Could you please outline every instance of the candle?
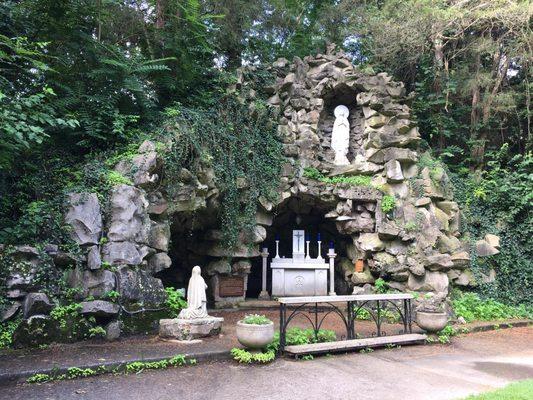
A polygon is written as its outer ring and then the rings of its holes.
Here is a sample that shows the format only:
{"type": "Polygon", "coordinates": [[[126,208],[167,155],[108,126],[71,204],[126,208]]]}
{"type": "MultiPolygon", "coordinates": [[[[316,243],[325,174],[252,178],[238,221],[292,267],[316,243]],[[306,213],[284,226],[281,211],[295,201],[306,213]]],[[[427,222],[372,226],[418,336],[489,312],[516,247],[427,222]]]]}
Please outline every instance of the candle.
{"type": "Polygon", "coordinates": [[[334,242],[332,241],[329,242],[329,247],[330,249],[334,249],[334,242]]]}
{"type": "Polygon", "coordinates": [[[275,240],[278,241],[280,240],[280,235],[278,234],[275,235],[275,240]]]}
{"type": "Polygon", "coordinates": [[[321,236],[320,231],[317,235],[317,241],[321,241],[321,236]]]}
{"type": "Polygon", "coordinates": [[[310,235],[308,232],[306,235],[306,241],[310,241],[310,235]]]}

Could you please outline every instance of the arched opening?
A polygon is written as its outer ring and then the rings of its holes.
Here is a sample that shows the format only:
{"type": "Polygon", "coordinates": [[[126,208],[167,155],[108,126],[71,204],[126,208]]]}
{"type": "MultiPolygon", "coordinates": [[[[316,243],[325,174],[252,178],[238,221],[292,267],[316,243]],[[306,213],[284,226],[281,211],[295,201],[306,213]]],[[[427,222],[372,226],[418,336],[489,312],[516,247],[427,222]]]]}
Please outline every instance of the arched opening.
{"type": "Polygon", "coordinates": [[[349,151],[347,156],[351,163],[361,151],[364,133],[364,115],[361,107],[357,105],[356,99],[357,91],[358,90],[342,82],[323,95],[324,105],[320,116],[318,129],[322,134],[322,144],[324,160],[329,161],[333,160],[334,156],[333,151],[330,150],[331,144],[331,136],[335,119],[334,110],[338,105],[344,105],[349,109],[350,135],[349,151]]]}
{"type": "MultiPolygon", "coordinates": [[[[334,219],[329,219],[324,216],[336,207],[336,202],[329,202],[313,195],[301,194],[287,199],[277,206],[273,213],[274,217],[271,226],[268,226],[266,240],[259,246],[268,248],[267,291],[272,294],[272,271],[270,267],[272,259],[276,254],[275,240],[279,238],[279,256],[289,258],[293,256],[293,230],[304,230],[310,241],[309,254],[311,258],[316,258],[318,254],[318,236],[320,232],[321,246],[321,256],[327,260],[328,244],[333,241],[337,258],[346,257],[347,246],[352,243],[351,237],[340,233],[337,229],[334,219]]],[[[261,291],[262,281],[262,257],[256,257],[251,260],[252,264],[251,272],[248,278],[247,298],[258,298],[261,291]]],[[[341,288],[341,292],[347,291],[341,288]]]]}

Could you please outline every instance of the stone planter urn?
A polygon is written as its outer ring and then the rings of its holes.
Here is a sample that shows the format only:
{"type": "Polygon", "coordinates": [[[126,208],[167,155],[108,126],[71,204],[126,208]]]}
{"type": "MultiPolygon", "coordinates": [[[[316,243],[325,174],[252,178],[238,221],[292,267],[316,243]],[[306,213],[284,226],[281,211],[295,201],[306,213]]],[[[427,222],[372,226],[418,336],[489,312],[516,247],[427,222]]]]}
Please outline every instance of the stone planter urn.
{"type": "Polygon", "coordinates": [[[274,325],[272,321],[266,324],[249,324],[238,320],[236,330],[237,338],[240,343],[247,348],[252,349],[260,349],[264,348],[273,341],[274,335],[274,325]]]}
{"type": "Polygon", "coordinates": [[[419,327],[424,330],[430,333],[435,333],[440,331],[446,326],[448,321],[448,317],[446,312],[434,312],[416,311],[416,322],[419,327]]]}

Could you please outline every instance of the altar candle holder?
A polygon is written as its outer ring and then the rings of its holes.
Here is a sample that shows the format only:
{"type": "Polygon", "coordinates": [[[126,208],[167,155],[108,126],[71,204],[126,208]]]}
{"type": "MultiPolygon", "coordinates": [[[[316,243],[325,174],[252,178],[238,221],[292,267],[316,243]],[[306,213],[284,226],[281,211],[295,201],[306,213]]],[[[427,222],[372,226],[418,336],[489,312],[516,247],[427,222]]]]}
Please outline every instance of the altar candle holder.
{"type": "Polygon", "coordinates": [[[322,258],[321,253],[321,243],[322,243],[321,239],[321,235],[319,232],[317,235],[318,251],[318,259],[320,259],[322,258]]]}
{"type": "Polygon", "coordinates": [[[280,238],[279,234],[276,234],[275,240],[276,246],[276,253],[275,258],[278,259],[280,258],[279,253],[279,244],[280,238]]]}
{"type": "Polygon", "coordinates": [[[329,295],[331,296],[335,296],[336,294],[334,287],[334,260],[337,254],[335,252],[334,248],[333,241],[330,241],[329,246],[328,256],[329,258],[329,268],[330,282],[330,286],[329,295]]]}
{"type": "Polygon", "coordinates": [[[305,259],[311,259],[309,250],[310,240],[310,236],[308,233],[306,236],[306,254],[305,259]]]}

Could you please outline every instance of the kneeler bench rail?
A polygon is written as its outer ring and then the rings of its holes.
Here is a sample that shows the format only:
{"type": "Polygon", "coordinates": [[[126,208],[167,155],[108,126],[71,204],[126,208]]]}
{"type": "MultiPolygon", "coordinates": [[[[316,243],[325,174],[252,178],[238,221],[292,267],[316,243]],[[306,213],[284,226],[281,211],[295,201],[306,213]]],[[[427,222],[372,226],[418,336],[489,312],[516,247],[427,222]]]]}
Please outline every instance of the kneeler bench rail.
{"type": "Polygon", "coordinates": [[[413,344],[422,342],[426,339],[426,335],[412,333],[412,318],[411,301],[414,297],[410,294],[393,294],[357,295],[333,296],[284,297],[278,299],[280,306],[280,351],[296,356],[300,355],[339,352],[398,344],[413,344]],[[311,324],[317,343],[319,331],[325,319],[330,314],[336,314],[343,322],[346,328],[346,340],[339,341],[287,346],[286,341],[287,327],[296,315],[302,316],[311,324]],[[382,327],[382,314],[387,306],[397,311],[403,324],[403,328],[398,335],[385,336],[382,327]],[[358,313],[363,310],[367,311],[376,325],[377,330],[374,337],[368,338],[357,338],[355,331],[355,323],[358,313]],[[319,318],[320,313],[324,314],[319,318]]]}

